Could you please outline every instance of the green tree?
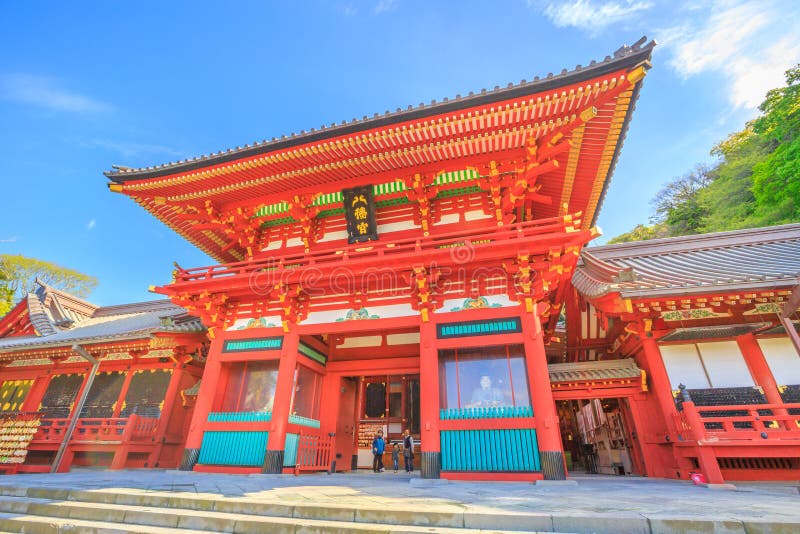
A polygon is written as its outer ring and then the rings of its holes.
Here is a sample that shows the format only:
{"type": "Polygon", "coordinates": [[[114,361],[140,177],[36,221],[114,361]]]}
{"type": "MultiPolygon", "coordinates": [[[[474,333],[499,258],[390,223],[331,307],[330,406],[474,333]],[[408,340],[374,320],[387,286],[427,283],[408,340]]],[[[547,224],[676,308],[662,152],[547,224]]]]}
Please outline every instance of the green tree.
{"type": "Polygon", "coordinates": [[[753,190],[759,215],[770,224],[777,224],[795,221],[800,218],[800,64],[786,72],[787,86],[770,90],[760,108],[763,114],[753,122],[753,131],[770,144],[771,153],[753,167],[753,190]]]}
{"type": "Polygon", "coordinates": [[[13,300],[14,292],[9,286],[9,278],[2,268],[0,268],[0,317],[4,316],[10,310],[13,305],[13,300]]]}
{"type": "Polygon", "coordinates": [[[714,181],[714,171],[707,166],[701,164],[696,166],[692,171],[666,184],[657,194],[653,202],[655,206],[655,214],[651,222],[666,225],[669,235],[673,236],[697,233],[702,225],[704,218],[707,214],[707,210],[698,200],[698,193],[714,181]]]}
{"type": "Polygon", "coordinates": [[[632,230],[617,236],[609,240],[608,244],[647,240],[664,237],[668,237],[668,228],[663,224],[654,224],[649,226],[641,224],[639,224],[632,230]]]}
{"type": "Polygon", "coordinates": [[[84,299],[97,286],[96,278],[68,268],[50,262],[18,255],[0,255],[0,269],[6,278],[5,287],[11,294],[13,300],[19,300],[27,293],[35,289],[35,282],[37,278],[47,284],[75,295],[84,299]]]}
{"type": "Polygon", "coordinates": [[[654,226],[639,225],[632,231],[612,239],[610,243],[653,238],[657,231],[659,237],[663,237],[748,228],[800,221],[800,64],[786,72],[787,86],[770,90],[760,108],[760,115],[713,148],[711,154],[719,158],[718,164],[711,168],[699,166],[689,173],[668,183],[654,198],[655,214],[651,220],[654,226]]]}

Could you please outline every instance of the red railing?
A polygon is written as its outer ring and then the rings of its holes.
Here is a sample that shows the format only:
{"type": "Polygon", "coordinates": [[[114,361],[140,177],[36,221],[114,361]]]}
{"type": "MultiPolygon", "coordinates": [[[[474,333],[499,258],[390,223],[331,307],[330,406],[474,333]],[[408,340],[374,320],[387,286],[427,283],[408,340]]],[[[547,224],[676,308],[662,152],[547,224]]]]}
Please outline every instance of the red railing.
{"type": "Polygon", "coordinates": [[[296,475],[304,471],[326,471],[330,472],[332,467],[334,444],[334,435],[327,434],[325,435],[321,434],[301,433],[299,437],[296,462],[294,471],[296,475]]]}
{"type": "MultiPolygon", "coordinates": [[[[156,431],[159,419],[142,417],[133,414],[126,418],[83,418],[79,419],[71,438],[71,442],[109,442],[142,441],[153,438],[156,431]]],[[[64,438],[70,419],[64,418],[43,419],[40,427],[32,440],[39,442],[60,443],[64,438]]]]}
{"type": "Polygon", "coordinates": [[[176,270],[174,284],[231,277],[284,269],[301,270],[306,267],[335,266],[347,261],[352,266],[359,263],[384,265],[401,255],[413,256],[417,262],[423,262],[438,256],[451,253],[449,249],[457,246],[485,247],[487,251],[496,250],[503,243],[520,245],[521,240],[536,237],[537,248],[554,246],[563,244],[563,232],[569,232],[575,239],[582,236],[573,229],[580,228],[580,220],[565,216],[511,224],[499,229],[493,226],[490,233],[486,228],[475,228],[420,238],[406,238],[387,243],[372,242],[351,245],[338,249],[319,250],[282,256],[274,256],[239,262],[211,266],[176,270]],[[553,234],[553,243],[547,240],[545,234],[553,234]]]}
{"type": "Polygon", "coordinates": [[[763,440],[765,436],[771,438],[800,440],[800,413],[793,415],[788,412],[800,410],[800,403],[788,404],[764,404],[709,406],[698,407],[692,402],[683,402],[683,411],[676,414],[675,421],[679,433],[688,434],[689,439],[700,440],[714,439],[739,440],[763,440]],[[723,412],[735,412],[727,414],[723,412]]]}

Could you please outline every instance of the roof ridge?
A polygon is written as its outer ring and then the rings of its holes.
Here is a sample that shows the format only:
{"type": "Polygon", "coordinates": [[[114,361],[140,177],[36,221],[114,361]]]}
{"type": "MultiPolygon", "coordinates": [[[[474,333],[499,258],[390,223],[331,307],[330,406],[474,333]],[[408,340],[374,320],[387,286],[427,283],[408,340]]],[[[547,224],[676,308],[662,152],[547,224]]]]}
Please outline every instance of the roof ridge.
{"type": "Polygon", "coordinates": [[[655,40],[648,41],[646,35],[642,37],[631,45],[623,45],[614,52],[612,56],[607,56],[600,62],[593,60],[586,66],[579,64],[572,70],[564,68],[557,76],[550,72],[544,79],[536,75],[532,81],[523,80],[516,84],[512,82],[505,87],[496,86],[490,91],[484,88],[478,93],[471,91],[465,97],[458,93],[454,98],[444,97],[440,103],[433,99],[430,104],[409,105],[406,109],[398,108],[393,112],[386,110],[383,115],[375,112],[371,118],[365,115],[360,119],[345,120],[305,131],[295,132],[268,140],[259,141],[218,152],[159,165],[136,168],[119,165],[112,165],[112,170],[103,172],[105,176],[115,182],[124,182],[127,175],[131,179],[167,176],[176,172],[181,172],[179,168],[193,165],[223,163],[253,156],[272,150],[298,145],[304,142],[320,141],[338,134],[347,135],[350,129],[365,129],[364,126],[375,127],[383,126],[382,122],[404,116],[434,111],[445,113],[456,104],[474,101],[476,105],[481,104],[481,100],[495,98],[499,101],[517,97],[515,93],[540,85],[544,86],[541,91],[549,90],[548,85],[569,77],[596,70],[602,71],[607,67],[631,57],[641,55],[646,62],[652,50],[657,44],[655,40]],[[141,178],[138,174],[148,174],[141,178]]]}
{"type": "Polygon", "coordinates": [[[747,245],[755,243],[760,243],[793,240],[800,239],[800,223],[792,223],[782,225],[750,228],[700,234],[653,239],[588,247],[585,251],[593,255],[607,253],[639,249],[645,251],[651,248],[664,248],[663,253],[670,253],[747,245]],[[685,246],[673,249],[669,245],[682,245],[687,242],[696,242],[696,246],[685,246]],[[763,238],[764,234],[768,236],[767,240],[763,238]]]}

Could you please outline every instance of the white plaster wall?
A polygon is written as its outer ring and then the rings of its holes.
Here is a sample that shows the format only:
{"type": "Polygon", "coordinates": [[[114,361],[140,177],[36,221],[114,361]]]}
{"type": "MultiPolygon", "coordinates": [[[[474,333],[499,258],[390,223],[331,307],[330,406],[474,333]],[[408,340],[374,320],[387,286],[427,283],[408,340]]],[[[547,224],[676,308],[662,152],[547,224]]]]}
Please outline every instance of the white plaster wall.
{"type": "Polygon", "coordinates": [[[781,338],[770,338],[758,339],[758,343],[778,385],[793,385],[800,384],[800,358],[793,345],[788,337],[781,338]]]}
{"type": "Polygon", "coordinates": [[[719,341],[721,342],[698,343],[697,346],[709,377],[712,387],[717,388],[754,386],[754,381],[745,362],[738,345],[735,341],[719,341]]]}
{"type": "Polygon", "coordinates": [[[678,385],[682,383],[686,385],[688,389],[704,389],[710,387],[698,353],[694,344],[679,344],[677,345],[663,345],[659,347],[670,380],[671,386],[673,391],[678,389],[678,385]]]}

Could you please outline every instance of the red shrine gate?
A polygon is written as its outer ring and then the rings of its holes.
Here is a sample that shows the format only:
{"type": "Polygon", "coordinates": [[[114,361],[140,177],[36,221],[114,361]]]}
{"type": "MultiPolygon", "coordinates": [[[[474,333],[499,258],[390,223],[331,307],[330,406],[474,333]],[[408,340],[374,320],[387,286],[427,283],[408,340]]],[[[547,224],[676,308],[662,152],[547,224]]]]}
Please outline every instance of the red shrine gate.
{"type": "Polygon", "coordinates": [[[419,464],[424,477],[512,479],[565,478],[565,468],[557,415],[550,386],[544,347],[552,336],[581,248],[597,233],[592,229],[654,45],[643,40],[601,62],[544,79],[312,131],[188,161],[144,169],[119,168],[108,173],[112,191],[124,193],[220,262],[217,266],[175,270],[173,283],[156,289],[201,318],[212,340],[184,455],[184,469],[280,472],[304,464],[305,442],[335,449],[336,469],[359,465],[359,452],[379,426],[393,438],[405,426],[411,426],[420,445],[419,464]]]}

